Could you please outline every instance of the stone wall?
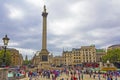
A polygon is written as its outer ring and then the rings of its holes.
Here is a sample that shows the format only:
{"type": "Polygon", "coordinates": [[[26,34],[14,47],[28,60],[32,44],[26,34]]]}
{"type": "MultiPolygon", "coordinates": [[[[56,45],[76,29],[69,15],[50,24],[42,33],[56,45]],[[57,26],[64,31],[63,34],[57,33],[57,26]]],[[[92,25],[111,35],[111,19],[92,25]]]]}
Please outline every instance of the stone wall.
{"type": "Polygon", "coordinates": [[[0,68],[0,80],[7,80],[7,77],[8,69],[0,68]]]}

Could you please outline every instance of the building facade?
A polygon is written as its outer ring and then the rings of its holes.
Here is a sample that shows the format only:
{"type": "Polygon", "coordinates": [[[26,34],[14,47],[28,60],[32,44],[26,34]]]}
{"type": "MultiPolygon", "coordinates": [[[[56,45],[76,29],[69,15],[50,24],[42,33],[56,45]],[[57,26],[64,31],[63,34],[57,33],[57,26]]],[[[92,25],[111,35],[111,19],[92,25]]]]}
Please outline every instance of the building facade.
{"type": "Polygon", "coordinates": [[[53,59],[53,65],[55,66],[59,66],[63,65],[63,57],[61,56],[55,56],[53,59]]]}
{"type": "Polygon", "coordinates": [[[32,60],[32,64],[36,66],[39,65],[40,61],[40,56],[39,55],[40,51],[37,51],[33,57],[32,60]]]}
{"type": "Polygon", "coordinates": [[[62,55],[63,59],[63,64],[68,66],[69,65],[73,65],[73,56],[72,51],[63,51],[62,55]]]}
{"type": "Polygon", "coordinates": [[[90,45],[92,46],[81,46],[80,52],[81,54],[81,62],[84,63],[92,62],[96,62],[96,49],[94,45],[90,45]]]}
{"type": "Polygon", "coordinates": [[[23,63],[23,59],[22,54],[20,54],[18,50],[14,49],[9,49],[11,56],[11,66],[21,66],[23,63]]]}
{"type": "Polygon", "coordinates": [[[90,46],[80,46],[82,47],[78,49],[74,48],[73,47],[72,51],[63,51],[62,56],[63,56],[63,60],[64,62],[63,63],[68,66],[69,65],[79,65],[85,63],[92,63],[96,62],[96,49],[94,45],[90,46]]]}
{"type": "Polygon", "coordinates": [[[81,57],[80,48],[78,49],[73,48],[72,51],[72,58],[70,59],[74,59],[72,61],[74,62],[72,64],[74,65],[81,64],[81,57]]]}
{"type": "MultiPolygon", "coordinates": [[[[91,46],[82,46],[79,48],[74,48],[70,51],[63,51],[61,56],[57,56],[53,57],[52,53],[50,56],[49,54],[49,58],[48,61],[49,59],[49,64],[53,64],[57,66],[62,65],[60,64],[68,66],[79,65],[85,64],[90,65],[92,65],[96,63],[100,62],[100,58],[106,54],[106,50],[100,49],[96,49],[94,45],[89,45],[91,46]]],[[[39,60],[39,56],[36,55],[33,59],[34,59],[34,64],[36,64],[40,63],[39,60]]]]}
{"type": "Polygon", "coordinates": [[[106,53],[107,53],[105,49],[96,49],[96,62],[101,62],[102,60],[101,61],[102,56],[106,55],[106,53]]]}

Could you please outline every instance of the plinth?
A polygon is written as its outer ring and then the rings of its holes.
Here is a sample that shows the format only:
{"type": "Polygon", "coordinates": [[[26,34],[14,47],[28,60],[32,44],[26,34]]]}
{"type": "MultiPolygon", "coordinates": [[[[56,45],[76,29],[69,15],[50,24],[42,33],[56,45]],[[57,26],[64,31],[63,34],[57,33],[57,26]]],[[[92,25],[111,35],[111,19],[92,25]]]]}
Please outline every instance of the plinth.
{"type": "Polygon", "coordinates": [[[49,51],[48,53],[47,49],[42,49],[40,53],[40,59],[39,68],[49,68],[50,67],[49,60],[48,55],[49,57],[49,51]]]}

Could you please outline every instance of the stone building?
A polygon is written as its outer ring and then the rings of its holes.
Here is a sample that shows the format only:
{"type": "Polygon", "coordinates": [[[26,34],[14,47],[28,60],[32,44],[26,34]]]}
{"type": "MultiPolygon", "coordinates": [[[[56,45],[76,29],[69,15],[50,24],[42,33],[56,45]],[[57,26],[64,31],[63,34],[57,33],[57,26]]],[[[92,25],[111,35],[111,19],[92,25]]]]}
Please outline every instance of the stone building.
{"type": "Polygon", "coordinates": [[[78,49],[73,48],[72,51],[72,58],[71,58],[73,62],[72,64],[75,65],[81,64],[81,60],[82,56],[81,58],[80,48],[78,49]]]}
{"type": "MultiPolygon", "coordinates": [[[[19,53],[19,51],[13,48],[8,48],[6,49],[10,52],[11,60],[11,64],[9,65],[14,66],[21,66],[23,63],[23,58],[22,54],[19,53]]],[[[2,46],[0,46],[0,50],[3,50],[5,48],[2,46]]]]}
{"type": "Polygon", "coordinates": [[[82,47],[78,49],[74,48],[73,47],[72,51],[63,51],[62,55],[63,57],[64,62],[62,62],[66,65],[79,65],[85,63],[97,62],[96,61],[96,49],[94,45],[90,46],[80,46],[82,47]]]}
{"type": "Polygon", "coordinates": [[[55,56],[53,59],[53,65],[58,66],[64,65],[63,64],[63,57],[61,56],[55,56]]]}
{"type": "MultiPolygon", "coordinates": [[[[106,51],[102,49],[96,49],[94,45],[89,45],[91,46],[81,46],[81,48],[74,48],[70,51],[63,51],[61,56],[57,56],[53,57],[52,53],[50,56],[49,54],[48,60],[49,64],[61,65],[62,64],[68,66],[76,65],[80,65],[86,63],[90,64],[89,63],[93,64],[99,62],[100,61],[100,57],[101,57],[106,54],[106,51]]],[[[34,56],[32,62],[33,60],[33,64],[38,65],[39,64],[40,66],[39,62],[40,64],[39,59],[39,52],[36,52],[38,53],[34,56]]]]}
{"type": "Polygon", "coordinates": [[[32,60],[32,64],[37,66],[40,62],[39,63],[40,59],[40,56],[39,55],[40,51],[37,51],[33,57],[32,60]]]}
{"type": "Polygon", "coordinates": [[[88,62],[86,63],[91,62],[96,62],[96,49],[94,45],[90,45],[92,46],[81,46],[80,52],[81,54],[81,62],[83,63],[85,63],[88,62]]]}
{"type": "Polygon", "coordinates": [[[21,66],[23,63],[23,59],[22,54],[20,54],[18,50],[11,48],[9,49],[11,56],[11,66],[21,66]]]}
{"type": "Polygon", "coordinates": [[[63,51],[62,55],[63,59],[63,64],[68,66],[69,65],[73,65],[73,61],[72,56],[73,58],[72,54],[73,56],[72,51],[63,51]]]}
{"type": "Polygon", "coordinates": [[[107,50],[119,49],[120,49],[120,44],[115,44],[117,45],[112,45],[107,48],[107,50]]]}
{"type": "Polygon", "coordinates": [[[102,57],[102,56],[106,55],[106,50],[104,49],[96,49],[96,62],[100,62],[102,57]]]}

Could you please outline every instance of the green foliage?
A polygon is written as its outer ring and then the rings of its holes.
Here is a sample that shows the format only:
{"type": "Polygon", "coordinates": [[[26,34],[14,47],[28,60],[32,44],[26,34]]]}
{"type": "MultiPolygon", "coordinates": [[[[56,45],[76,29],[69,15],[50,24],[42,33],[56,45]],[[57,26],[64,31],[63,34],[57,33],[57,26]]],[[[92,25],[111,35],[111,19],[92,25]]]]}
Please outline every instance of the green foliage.
{"type": "Polygon", "coordinates": [[[31,61],[29,60],[24,60],[23,63],[25,65],[27,65],[31,64],[31,61]]]}
{"type": "MultiPolygon", "coordinates": [[[[5,61],[6,65],[9,66],[11,63],[11,58],[10,51],[6,50],[6,51],[5,55],[6,53],[5,61]]],[[[0,50],[0,65],[2,65],[3,61],[3,60],[4,56],[3,58],[4,54],[4,50],[0,50]]]]}
{"type": "Polygon", "coordinates": [[[105,62],[108,60],[113,63],[114,62],[119,62],[120,60],[120,49],[115,49],[113,50],[108,50],[107,54],[106,55],[102,57],[102,61],[105,62]]]}
{"type": "Polygon", "coordinates": [[[96,52],[105,52],[105,50],[103,49],[96,49],[96,52]]]}

